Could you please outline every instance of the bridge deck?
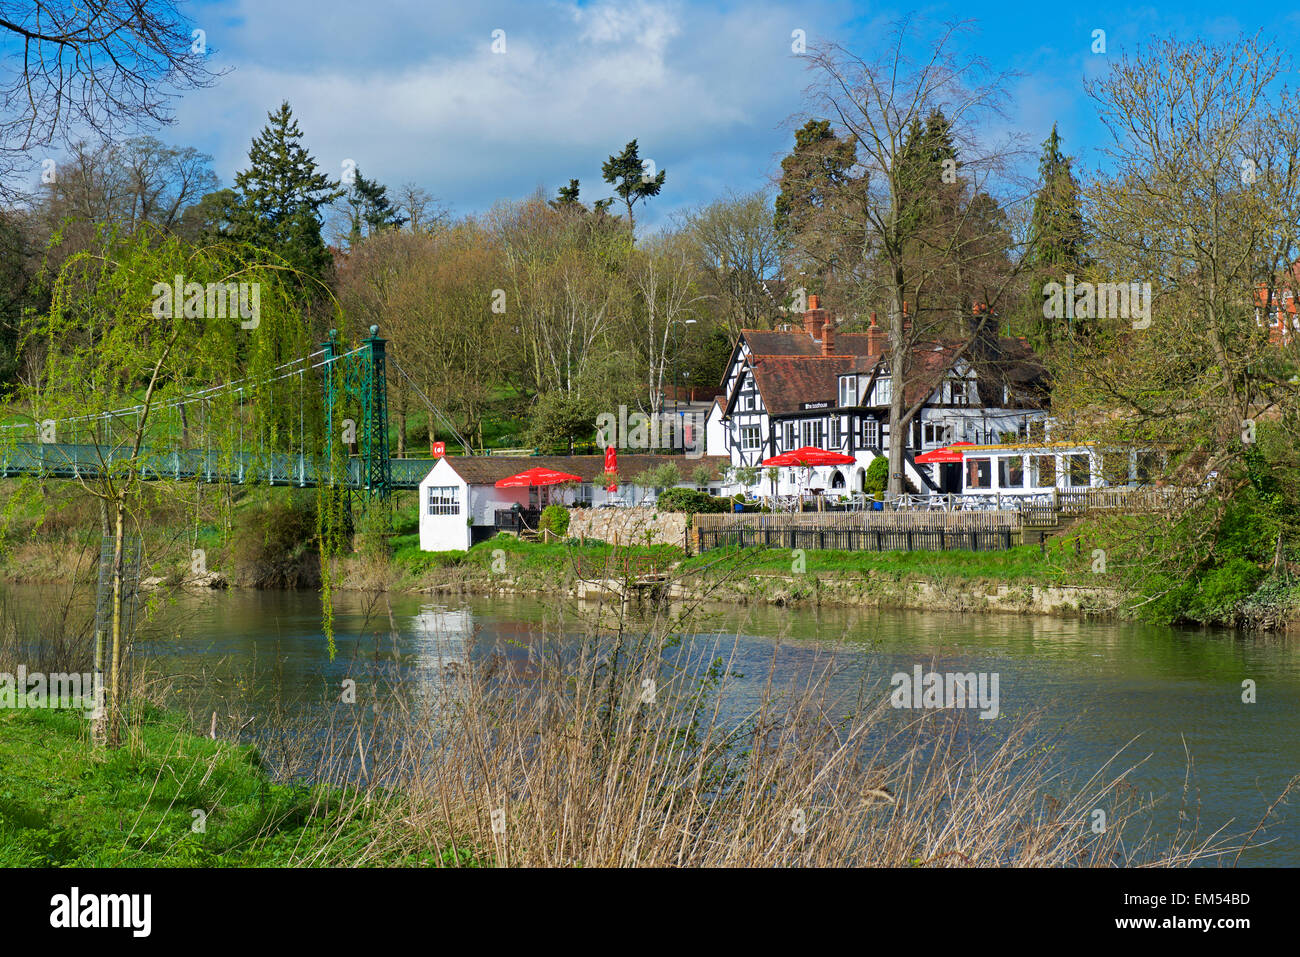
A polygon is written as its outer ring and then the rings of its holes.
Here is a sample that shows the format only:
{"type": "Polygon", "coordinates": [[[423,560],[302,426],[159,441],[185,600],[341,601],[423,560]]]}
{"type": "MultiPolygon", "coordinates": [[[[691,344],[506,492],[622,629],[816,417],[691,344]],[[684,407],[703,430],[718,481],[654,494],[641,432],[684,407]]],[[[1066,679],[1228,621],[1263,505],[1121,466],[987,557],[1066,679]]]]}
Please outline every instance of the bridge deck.
{"type": "MultiPolygon", "coordinates": [[[[320,456],[298,453],[234,453],[202,450],[142,451],[138,457],[132,457],[128,448],[100,446],[91,444],[18,443],[0,446],[0,477],[29,476],[51,478],[98,478],[107,470],[119,470],[128,462],[146,480],[229,482],[236,484],[257,483],[282,486],[315,487],[321,475],[328,473],[320,456]]],[[[423,459],[390,459],[392,489],[414,489],[438,460],[423,459]]],[[[362,459],[353,456],[346,463],[344,483],[348,488],[367,488],[362,459]]]]}

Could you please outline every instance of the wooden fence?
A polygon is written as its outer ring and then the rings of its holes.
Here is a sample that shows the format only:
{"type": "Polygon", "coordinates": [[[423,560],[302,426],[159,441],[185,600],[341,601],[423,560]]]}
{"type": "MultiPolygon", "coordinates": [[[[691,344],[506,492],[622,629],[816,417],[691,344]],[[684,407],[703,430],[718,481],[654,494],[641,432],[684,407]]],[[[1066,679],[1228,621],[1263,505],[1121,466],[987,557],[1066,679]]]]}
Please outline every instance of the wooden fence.
{"type": "Polygon", "coordinates": [[[990,511],[876,512],[795,513],[729,513],[695,514],[693,521],[694,528],[704,530],[746,528],[775,529],[880,530],[992,530],[1020,528],[1019,512],[1013,510],[990,511]]]}
{"type": "Polygon", "coordinates": [[[982,551],[1007,549],[1020,541],[1019,513],[1011,511],[993,512],[905,512],[810,514],[696,514],[693,528],[698,549],[702,551],[725,546],[762,547],[872,551],[963,550],[982,551]]]}

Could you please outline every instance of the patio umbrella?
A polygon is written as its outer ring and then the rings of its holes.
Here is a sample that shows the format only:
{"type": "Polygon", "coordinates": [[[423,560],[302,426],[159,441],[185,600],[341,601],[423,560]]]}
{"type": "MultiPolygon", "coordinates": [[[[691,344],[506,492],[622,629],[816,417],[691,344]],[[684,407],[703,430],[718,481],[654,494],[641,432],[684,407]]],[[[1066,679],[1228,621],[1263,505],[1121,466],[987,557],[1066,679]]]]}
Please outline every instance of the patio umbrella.
{"type": "Polygon", "coordinates": [[[853,456],[809,446],[776,455],[764,461],[761,465],[774,467],[789,466],[817,466],[853,464],[856,460],[853,456]]]}
{"type": "Polygon", "coordinates": [[[495,487],[499,488],[545,486],[554,485],[569,482],[582,482],[580,476],[541,467],[537,467],[496,481],[495,487]]]}
{"type": "MultiPolygon", "coordinates": [[[[617,472],[617,454],[614,446],[609,446],[606,450],[605,455],[604,468],[607,473],[613,474],[617,472]]],[[[616,481],[612,481],[606,488],[606,491],[612,493],[617,491],[618,486],[616,481]]]]}
{"type": "Polygon", "coordinates": [[[956,443],[955,445],[931,450],[916,456],[914,461],[918,464],[933,464],[938,463],[945,464],[960,463],[964,458],[958,446],[968,445],[972,443],[956,443]]]}

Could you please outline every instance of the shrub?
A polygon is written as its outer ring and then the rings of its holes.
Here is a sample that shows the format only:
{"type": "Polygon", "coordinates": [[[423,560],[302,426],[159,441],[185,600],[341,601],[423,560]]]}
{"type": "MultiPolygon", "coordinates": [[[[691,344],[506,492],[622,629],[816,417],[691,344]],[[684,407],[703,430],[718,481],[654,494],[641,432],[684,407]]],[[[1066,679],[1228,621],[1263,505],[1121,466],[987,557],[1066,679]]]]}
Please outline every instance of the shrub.
{"type": "Polygon", "coordinates": [[[730,499],[715,497],[704,492],[689,488],[675,487],[665,491],[657,498],[657,505],[660,511],[686,513],[718,513],[730,511],[730,499]]]}
{"type": "Polygon", "coordinates": [[[869,494],[882,493],[888,485],[888,456],[880,455],[873,459],[866,471],[864,481],[864,491],[869,494]]]}
{"type": "Polygon", "coordinates": [[[549,531],[557,535],[562,536],[566,533],[570,522],[570,512],[563,505],[553,504],[547,506],[543,511],[539,523],[539,531],[549,531]]]}
{"type": "Polygon", "coordinates": [[[289,588],[316,587],[320,582],[320,558],[317,544],[318,536],[314,500],[296,495],[286,499],[277,499],[262,507],[244,510],[238,516],[234,539],[234,557],[240,576],[255,588],[289,588]]]}

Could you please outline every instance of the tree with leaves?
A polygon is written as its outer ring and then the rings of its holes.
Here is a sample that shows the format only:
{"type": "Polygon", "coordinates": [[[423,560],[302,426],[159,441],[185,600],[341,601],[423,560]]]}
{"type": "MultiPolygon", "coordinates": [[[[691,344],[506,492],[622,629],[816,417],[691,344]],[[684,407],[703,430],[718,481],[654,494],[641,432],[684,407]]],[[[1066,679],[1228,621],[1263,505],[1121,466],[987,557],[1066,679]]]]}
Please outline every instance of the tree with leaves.
{"type": "Polygon", "coordinates": [[[283,259],[291,267],[308,278],[322,279],[328,271],[332,257],[322,238],[322,209],[345,192],[316,166],[315,161],[302,143],[302,133],[286,100],[277,110],[268,114],[269,122],[251,144],[248,168],[236,174],[237,203],[229,212],[231,237],[245,244],[270,251],[283,259]]]}
{"type": "Polygon", "coordinates": [[[614,186],[615,192],[626,204],[629,228],[634,228],[633,207],[636,202],[642,202],[659,194],[666,180],[666,170],[659,170],[654,176],[650,176],[645,167],[645,162],[640,158],[638,142],[635,138],[627,144],[621,153],[611,156],[602,165],[602,174],[605,182],[614,186]]]}

